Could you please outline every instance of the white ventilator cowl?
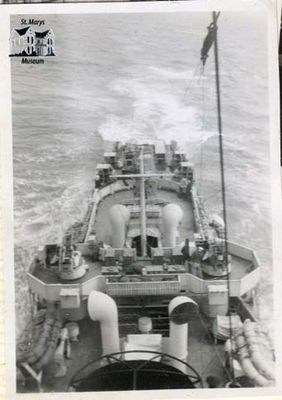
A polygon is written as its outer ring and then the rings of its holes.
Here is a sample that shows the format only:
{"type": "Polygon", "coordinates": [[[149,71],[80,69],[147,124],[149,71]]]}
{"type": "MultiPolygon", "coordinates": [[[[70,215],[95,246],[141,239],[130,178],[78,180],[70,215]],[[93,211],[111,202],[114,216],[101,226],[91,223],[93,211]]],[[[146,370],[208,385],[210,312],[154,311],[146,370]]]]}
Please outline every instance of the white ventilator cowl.
{"type": "MultiPolygon", "coordinates": [[[[197,303],[190,298],[185,296],[177,296],[170,301],[168,309],[169,312],[170,324],[169,353],[170,355],[179,359],[183,361],[187,361],[188,353],[188,323],[197,317],[199,308],[197,303]]],[[[186,369],[185,365],[176,361],[173,361],[172,364],[177,368],[185,372],[186,369]]]]}
{"type": "Polygon", "coordinates": [[[91,320],[100,322],[103,355],[119,352],[120,350],[119,332],[118,325],[118,313],[117,306],[115,302],[111,297],[104,293],[97,291],[93,290],[90,294],[88,298],[88,312],[91,320]]]}
{"type": "Polygon", "coordinates": [[[162,221],[163,227],[162,225],[163,235],[163,246],[166,247],[175,247],[176,245],[176,241],[178,233],[177,229],[180,222],[182,220],[183,214],[181,207],[176,204],[172,203],[171,203],[162,208],[162,221]]]}
{"type": "Polygon", "coordinates": [[[117,205],[112,206],[110,210],[110,214],[109,214],[112,231],[111,240],[111,244],[113,248],[123,248],[125,243],[126,237],[126,229],[129,219],[130,215],[128,210],[125,206],[120,204],[115,204],[117,205]]]}

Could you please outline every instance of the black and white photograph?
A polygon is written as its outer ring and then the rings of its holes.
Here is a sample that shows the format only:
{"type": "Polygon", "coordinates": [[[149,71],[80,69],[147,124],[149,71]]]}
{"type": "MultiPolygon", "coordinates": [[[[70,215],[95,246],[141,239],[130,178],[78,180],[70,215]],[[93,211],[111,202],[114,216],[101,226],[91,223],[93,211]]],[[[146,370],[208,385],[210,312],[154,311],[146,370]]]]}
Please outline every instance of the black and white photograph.
{"type": "Polygon", "coordinates": [[[13,263],[10,267],[14,290],[15,381],[17,395],[43,393],[149,391],[190,393],[199,398],[197,389],[211,389],[238,396],[246,390],[270,390],[277,387],[277,351],[275,338],[276,320],[274,294],[276,260],[273,246],[282,222],[275,215],[273,181],[279,168],[279,130],[277,126],[277,154],[273,156],[272,114],[270,94],[271,65],[269,61],[269,17],[264,9],[201,9],[174,5],[135,12],[132,4],[131,11],[65,12],[12,13],[9,18],[9,55],[11,86],[11,171],[13,226],[13,263]],[[277,170],[271,163],[277,158],[277,170]]]}

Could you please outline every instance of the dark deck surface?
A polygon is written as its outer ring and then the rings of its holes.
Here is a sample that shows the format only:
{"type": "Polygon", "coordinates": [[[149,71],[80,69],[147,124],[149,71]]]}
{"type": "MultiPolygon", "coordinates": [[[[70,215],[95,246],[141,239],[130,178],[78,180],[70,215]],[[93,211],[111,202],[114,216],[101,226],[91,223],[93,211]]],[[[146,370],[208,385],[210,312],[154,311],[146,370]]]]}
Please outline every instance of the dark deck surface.
{"type": "MultiPolygon", "coordinates": [[[[222,388],[227,380],[224,368],[224,346],[222,343],[215,345],[207,327],[209,322],[199,319],[189,323],[188,336],[188,357],[187,361],[202,377],[205,387],[207,387],[206,380],[207,376],[211,375],[219,377],[222,388]]],[[[74,374],[82,367],[91,361],[96,359],[101,356],[101,341],[99,323],[86,319],[79,322],[80,330],[79,342],[72,342],[71,347],[71,359],[66,361],[67,369],[67,373],[65,377],[61,378],[52,378],[54,369],[50,367],[45,373],[43,381],[44,391],[61,392],[66,391],[69,383],[74,374]]]]}

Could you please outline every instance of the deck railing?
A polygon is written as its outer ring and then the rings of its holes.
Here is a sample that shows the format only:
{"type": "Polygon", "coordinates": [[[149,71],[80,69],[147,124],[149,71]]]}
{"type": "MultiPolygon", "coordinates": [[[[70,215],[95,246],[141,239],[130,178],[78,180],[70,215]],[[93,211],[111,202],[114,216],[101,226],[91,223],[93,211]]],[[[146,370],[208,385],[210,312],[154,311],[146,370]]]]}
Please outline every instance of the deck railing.
{"type": "Polygon", "coordinates": [[[125,191],[131,189],[131,186],[129,182],[127,187],[122,181],[117,181],[100,189],[96,189],[94,192],[92,199],[92,209],[88,224],[88,228],[85,236],[84,243],[88,242],[89,236],[90,234],[95,221],[97,209],[98,206],[101,201],[102,200],[108,196],[121,191],[125,191]]]}
{"type": "Polygon", "coordinates": [[[156,280],[133,282],[135,281],[127,282],[110,282],[110,278],[106,280],[106,285],[107,293],[112,296],[144,296],[171,295],[175,295],[179,293],[181,289],[180,285],[180,281],[179,277],[175,275],[172,280],[164,281],[160,281],[156,280]]]}
{"type": "MultiPolygon", "coordinates": [[[[127,296],[142,295],[168,295],[177,294],[183,291],[199,294],[207,294],[209,284],[216,285],[225,285],[227,280],[204,280],[189,273],[184,273],[178,275],[176,280],[162,281],[128,282],[110,282],[106,277],[99,275],[80,284],[68,284],[67,286],[71,288],[79,288],[81,295],[89,295],[92,290],[106,291],[112,296],[121,295],[127,296]]],[[[49,284],[45,283],[28,273],[29,286],[32,291],[36,293],[42,298],[51,301],[59,300],[60,296],[60,290],[67,285],[59,284],[49,284]]],[[[240,279],[230,280],[230,294],[235,297],[239,297],[245,294],[255,287],[260,278],[260,269],[256,268],[250,273],[240,279]]]]}
{"type": "MultiPolygon", "coordinates": [[[[208,286],[217,284],[222,285],[226,284],[226,280],[205,280],[190,273],[182,273],[176,276],[175,281],[171,278],[175,275],[170,275],[170,281],[164,281],[157,278],[150,282],[109,282],[105,276],[100,275],[85,281],[80,284],[67,284],[71,287],[79,287],[81,295],[88,295],[93,290],[106,291],[106,286],[110,294],[114,295],[120,292],[126,292],[128,296],[136,294],[140,295],[176,294],[182,291],[191,292],[197,294],[206,294],[208,291],[208,286]]],[[[228,246],[230,254],[251,261],[252,266],[249,272],[244,276],[240,278],[230,280],[230,292],[231,296],[238,297],[242,296],[254,288],[260,282],[260,263],[254,251],[246,247],[228,241],[228,246]]],[[[33,291],[46,300],[55,301],[59,299],[59,295],[61,288],[66,285],[60,283],[56,284],[48,284],[35,277],[32,270],[28,272],[29,287],[33,291]]]]}

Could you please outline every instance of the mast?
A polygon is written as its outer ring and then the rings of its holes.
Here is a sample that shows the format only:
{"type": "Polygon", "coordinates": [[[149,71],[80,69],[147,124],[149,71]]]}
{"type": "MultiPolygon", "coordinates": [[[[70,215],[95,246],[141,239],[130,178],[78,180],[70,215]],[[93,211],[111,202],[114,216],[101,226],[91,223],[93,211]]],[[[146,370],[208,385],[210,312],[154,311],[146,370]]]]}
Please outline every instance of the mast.
{"type": "MultiPolygon", "coordinates": [[[[227,224],[226,205],[225,182],[225,172],[224,165],[223,144],[222,125],[221,112],[221,98],[220,85],[218,40],[217,35],[218,29],[217,22],[220,12],[212,11],[212,23],[207,28],[208,32],[204,40],[201,52],[201,60],[204,68],[208,57],[208,53],[213,44],[214,46],[215,74],[217,112],[218,135],[219,141],[220,168],[221,174],[221,182],[222,204],[223,209],[224,231],[224,239],[223,260],[226,271],[227,280],[228,302],[229,330],[229,336],[231,341],[231,345],[233,345],[232,340],[233,336],[232,323],[232,319],[230,309],[230,283],[228,265],[228,233],[227,224]]],[[[230,359],[230,366],[231,378],[233,386],[236,387],[236,383],[232,359],[232,353],[230,359]]]]}
{"type": "Polygon", "coordinates": [[[140,203],[141,233],[141,249],[142,257],[146,257],[147,238],[146,237],[146,209],[145,188],[144,168],[143,151],[143,146],[141,147],[140,160],[140,176],[141,174],[140,183],[140,203]]]}
{"type": "Polygon", "coordinates": [[[141,145],[141,150],[139,158],[140,160],[140,164],[139,173],[131,174],[115,174],[111,175],[112,178],[117,179],[140,179],[140,229],[141,247],[141,251],[142,257],[147,257],[147,242],[146,221],[146,204],[145,183],[146,179],[153,177],[170,177],[174,175],[171,173],[164,173],[160,174],[156,173],[145,173],[144,164],[144,159],[143,155],[144,155],[143,147],[141,145]]]}
{"type": "MultiPolygon", "coordinates": [[[[231,350],[233,346],[232,340],[233,338],[232,321],[230,309],[230,283],[228,265],[228,234],[227,223],[226,204],[225,181],[224,157],[223,152],[223,139],[222,130],[221,107],[221,96],[220,87],[219,66],[218,45],[217,32],[218,28],[217,26],[217,22],[220,12],[213,11],[212,14],[213,20],[214,44],[214,54],[216,78],[216,91],[217,103],[218,129],[220,161],[221,179],[222,204],[223,208],[224,232],[224,252],[223,256],[224,264],[226,268],[227,276],[228,304],[229,328],[229,335],[231,342],[231,350]]],[[[232,381],[233,385],[236,383],[233,365],[232,354],[230,360],[230,369],[232,381]]]]}

